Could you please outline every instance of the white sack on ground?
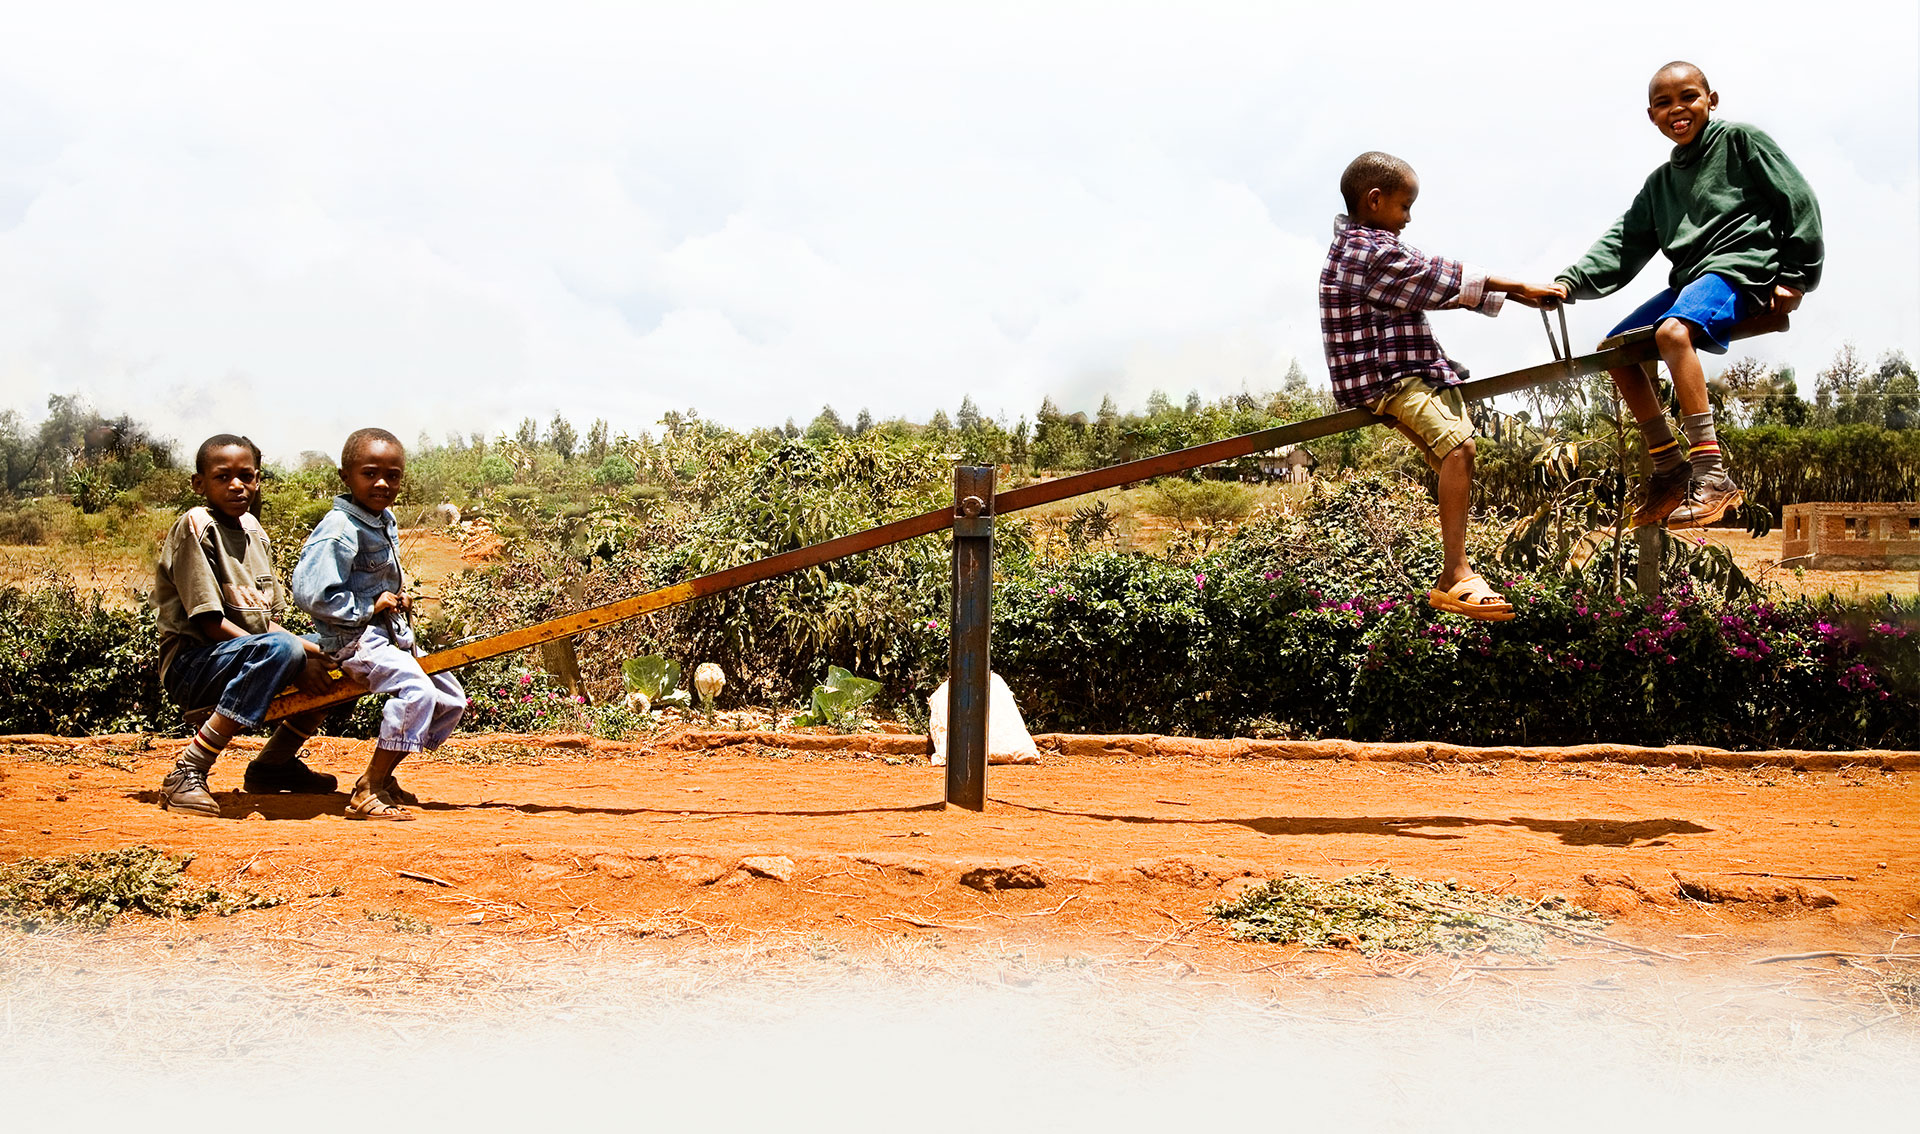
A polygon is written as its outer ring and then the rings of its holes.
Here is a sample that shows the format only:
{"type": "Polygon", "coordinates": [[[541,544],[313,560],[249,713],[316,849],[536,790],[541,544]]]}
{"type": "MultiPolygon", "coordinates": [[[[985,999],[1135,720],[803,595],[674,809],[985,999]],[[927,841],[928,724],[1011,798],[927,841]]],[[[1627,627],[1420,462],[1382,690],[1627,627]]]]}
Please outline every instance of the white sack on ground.
{"type": "MultiPolygon", "coordinates": [[[[1009,687],[997,673],[989,673],[988,731],[988,763],[993,764],[1030,764],[1038,762],[1038,751],[1009,687]]],[[[949,684],[944,681],[931,696],[929,733],[933,749],[932,763],[937,766],[946,764],[949,704],[949,684]]]]}

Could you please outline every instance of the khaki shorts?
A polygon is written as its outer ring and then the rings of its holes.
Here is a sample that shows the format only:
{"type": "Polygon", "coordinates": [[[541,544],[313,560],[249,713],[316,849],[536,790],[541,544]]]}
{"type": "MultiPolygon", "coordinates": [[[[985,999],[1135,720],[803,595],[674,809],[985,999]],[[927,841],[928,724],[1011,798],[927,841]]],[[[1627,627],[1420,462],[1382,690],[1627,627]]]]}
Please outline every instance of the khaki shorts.
{"type": "Polygon", "coordinates": [[[1391,419],[1412,433],[1428,464],[1437,469],[1441,460],[1456,447],[1473,436],[1473,428],[1458,387],[1434,388],[1416,375],[1405,380],[1372,407],[1374,412],[1391,419]]]}

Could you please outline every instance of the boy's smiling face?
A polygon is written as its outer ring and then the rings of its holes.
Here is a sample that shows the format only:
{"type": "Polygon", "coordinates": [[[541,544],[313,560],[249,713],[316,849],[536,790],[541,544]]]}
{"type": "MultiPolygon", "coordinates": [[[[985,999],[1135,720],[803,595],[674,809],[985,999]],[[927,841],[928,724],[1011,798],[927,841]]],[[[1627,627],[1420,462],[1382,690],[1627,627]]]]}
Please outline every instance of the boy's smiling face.
{"type": "Polygon", "coordinates": [[[1677,145],[1684,146],[1698,138],[1718,104],[1718,95],[1708,85],[1703,74],[1697,68],[1676,66],[1664,69],[1655,75],[1649,86],[1649,118],[1660,131],[1677,145]]]}
{"type": "Polygon", "coordinates": [[[377,438],[363,441],[339,472],[349,493],[356,502],[368,510],[377,513],[389,507],[396,497],[404,472],[405,459],[403,450],[394,443],[377,438]]]}
{"type": "Polygon", "coordinates": [[[196,470],[191,479],[192,490],[204,499],[217,518],[230,522],[236,521],[252,507],[260,478],[258,465],[251,450],[243,445],[226,445],[214,448],[205,454],[205,470],[196,470]]]}
{"type": "Polygon", "coordinates": [[[1362,200],[1359,221],[1364,225],[1389,231],[1398,236],[1410,222],[1411,210],[1419,194],[1419,183],[1416,177],[1409,175],[1406,185],[1394,189],[1378,188],[1369,189],[1362,200]]]}

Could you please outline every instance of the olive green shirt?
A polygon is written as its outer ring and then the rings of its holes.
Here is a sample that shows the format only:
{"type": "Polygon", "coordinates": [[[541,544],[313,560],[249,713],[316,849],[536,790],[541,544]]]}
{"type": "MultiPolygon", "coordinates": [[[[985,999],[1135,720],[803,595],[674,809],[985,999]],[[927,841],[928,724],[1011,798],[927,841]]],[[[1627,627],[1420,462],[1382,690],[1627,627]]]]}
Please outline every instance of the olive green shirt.
{"type": "Polygon", "coordinates": [[[209,643],[192,621],[195,616],[216,612],[253,634],[267,633],[285,606],[284,590],[273,570],[269,537],[255,516],[245,513],[237,526],[219,522],[207,506],[191,508],[173,524],[159,552],[152,601],[156,611],[160,634],[160,666],[162,676],[184,642],[209,643]]]}
{"type": "Polygon", "coordinates": [[[1824,252],[1820,210],[1811,188],[1770,137],[1753,126],[1714,119],[1690,145],[1674,147],[1669,161],[1651,174],[1625,214],[1573,265],[1558,276],[1575,300],[1604,297],[1629,283],[1657,252],[1664,252],[1673,264],[1667,284],[1678,291],[1709,272],[1722,276],[1737,289],[1764,301],[1777,283],[1808,292],[1819,284],[1824,252]]]}

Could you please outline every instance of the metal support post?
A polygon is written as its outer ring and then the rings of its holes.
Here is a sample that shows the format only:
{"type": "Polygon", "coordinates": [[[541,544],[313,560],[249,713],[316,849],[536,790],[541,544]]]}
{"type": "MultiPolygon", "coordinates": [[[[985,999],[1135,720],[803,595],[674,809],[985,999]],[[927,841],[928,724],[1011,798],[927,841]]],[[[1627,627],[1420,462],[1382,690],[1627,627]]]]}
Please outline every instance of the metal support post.
{"type": "Polygon", "coordinates": [[[946,804],[976,811],[984,811],[986,792],[993,511],[995,468],[959,465],[955,470],[953,561],[953,609],[950,640],[946,804]]]}
{"type": "MultiPolygon", "coordinates": [[[[1647,524],[1635,529],[1633,533],[1636,545],[1636,565],[1635,588],[1642,597],[1659,594],[1662,586],[1662,565],[1664,549],[1664,524],[1647,524]]],[[[1653,471],[1652,461],[1642,446],[1640,460],[1642,484],[1648,484],[1653,471]]],[[[1649,361],[1642,364],[1642,370],[1657,391],[1657,363],[1649,361]]]]}

